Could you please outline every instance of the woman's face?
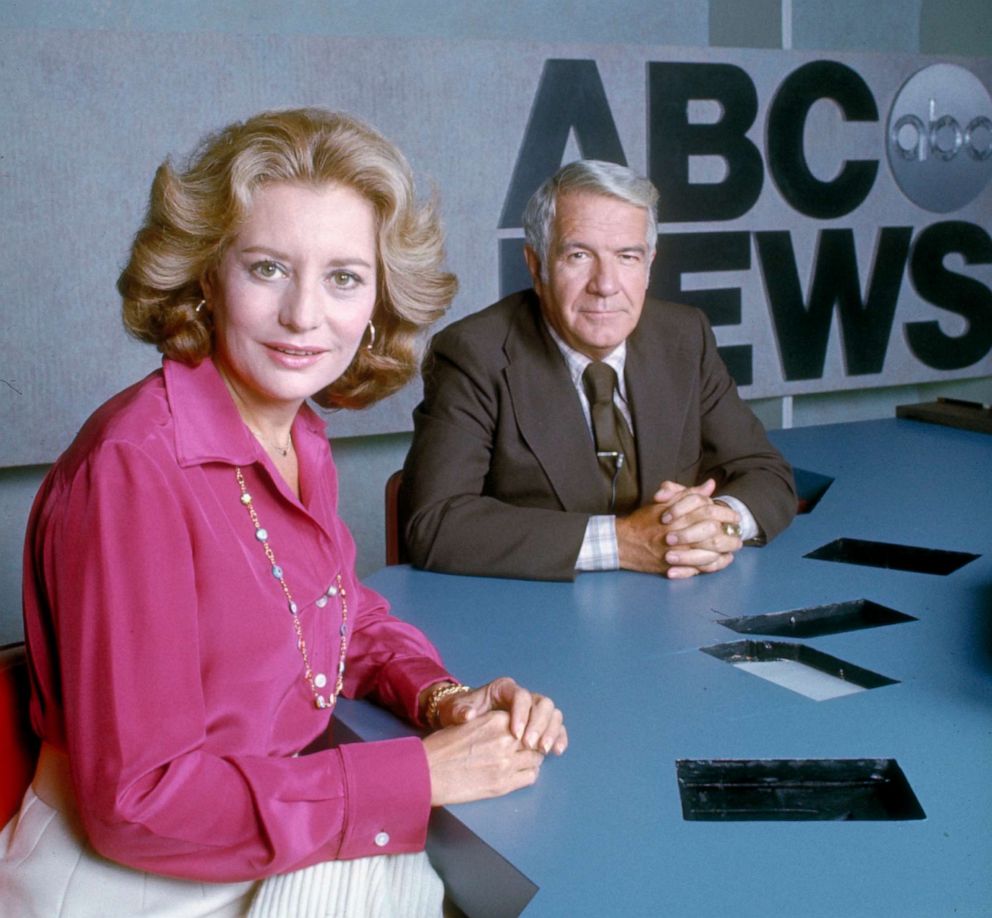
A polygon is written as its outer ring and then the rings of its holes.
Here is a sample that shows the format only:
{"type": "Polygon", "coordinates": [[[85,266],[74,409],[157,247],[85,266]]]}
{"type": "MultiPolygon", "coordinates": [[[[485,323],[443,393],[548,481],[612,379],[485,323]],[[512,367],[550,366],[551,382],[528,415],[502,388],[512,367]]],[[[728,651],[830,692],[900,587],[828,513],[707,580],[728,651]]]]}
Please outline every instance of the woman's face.
{"type": "Polygon", "coordinates": [[[213,315],[215,332],[214,361],[230,387],[253,415],[296,409],[302,401],[338,379],[352,361],[374,309],[377,291],[377,246],[375,213],[370,203],[353,189],[334,184],[314,188],[280,182],[261,186],[255,193],[250,211],[215,271],[204,279],[203,286],[213,315]]]}

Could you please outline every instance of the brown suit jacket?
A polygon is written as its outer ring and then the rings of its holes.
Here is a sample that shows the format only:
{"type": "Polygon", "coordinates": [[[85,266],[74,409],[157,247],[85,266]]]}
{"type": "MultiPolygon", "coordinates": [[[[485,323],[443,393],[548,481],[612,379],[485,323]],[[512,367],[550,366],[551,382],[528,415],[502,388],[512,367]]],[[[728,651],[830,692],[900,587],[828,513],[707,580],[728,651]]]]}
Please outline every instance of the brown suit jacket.
{"type": "MultiPolygon", "coordinates": [[[[562,356],[544,326],[535,292],[527,289],[442,329],[433,341],[424,366],[424,399],[414,412],[415,433],[405,465],[400,502],[409,557],[416,565],[433,570],[476,575],[571,580],[589,516],[597,512],[602,486],[591,435],[562,356]]],[[[636,441],[640,490],[645,503],[665,478],[689,485],[716,476],[719,492],[733,495],[747,504],[767,541],[788,525],[795,513],[796,499],[791,468],[769,442],[759,422],[741,399],[717,351],[714,336],[703,314],[694,308],[649,299],[627,345],[625,379],[636,441]]]]}

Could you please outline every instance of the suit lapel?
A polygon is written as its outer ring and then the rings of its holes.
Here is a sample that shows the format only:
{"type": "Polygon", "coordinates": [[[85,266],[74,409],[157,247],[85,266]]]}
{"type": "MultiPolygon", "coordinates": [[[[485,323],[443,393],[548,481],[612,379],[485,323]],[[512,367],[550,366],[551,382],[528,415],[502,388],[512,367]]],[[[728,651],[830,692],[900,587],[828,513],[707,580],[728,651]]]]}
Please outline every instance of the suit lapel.
{"type": "Polygon", "coordinates": [[[685,361],[681,339],[682,331],[673,323],[664,321],[664,304],[648,299],[636,330],[628,339],[625,375],[637,446],[639,482],[642,503],[647,502],[663,480],[676,474],[679,448],[692,385],[690,374],[694,371],[685,361]]]}
{"type": "Polygon", "coordinates": [[[522,303],[504,344],[508,365],[505,372],[516,421],[522,439],[541,465],[564,509],[575,512],[595,512],[597,496],[603,488],[589,432],[578,397],[560,353],[548,334],[541,319],[536,294],[529,292],[522,303]]]}

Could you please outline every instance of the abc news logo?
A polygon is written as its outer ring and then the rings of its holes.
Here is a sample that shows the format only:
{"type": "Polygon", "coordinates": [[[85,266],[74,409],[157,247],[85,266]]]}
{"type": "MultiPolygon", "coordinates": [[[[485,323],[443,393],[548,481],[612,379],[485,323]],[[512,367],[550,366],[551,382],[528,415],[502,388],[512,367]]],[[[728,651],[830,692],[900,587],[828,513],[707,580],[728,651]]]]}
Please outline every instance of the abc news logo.
{"type": "MultiPolygon", "coordinates": [[[[858,71],[838,61],[812,60],[782,77],[763,107],[754,80],[743,66],[722,62],[647,61],[646,70],[647,175],[659,189],[661,232],[649,290],[657,298],[699,306],[714,326],[760,327],[760,309],[744,318],[744,296],[763,297],[774,338],[773,349],[759,339],[718,348],[737,383],[779,392],[779,384],[818,380],[828,390],[840,376],[865,378],[877,385],[889,383],[889,350],[893,345],[930,370],[953,371],[976,365],[992,352],[992,237],[982,223],[951,214],[976,200],[992,174],[992,100],[982,82],[965,68],[947,63],[925,67],[908,79],[895,95],[887,120],[879,110],[877,95],[858,71]],[[917,208],[950,217],[920,228],[904,208],[890,208],[882,196],[871,202],[875,252],[869,264],[858,257],[857,227],[840,222],[865,206],[880,181],[884,159],[901,194],[917,208]],[[823,101],[831,102],[845,123],[878,125],[877,155],[845,155],[833,141],[808,132],[811,111],[823,101]],[[740,286],[685,284],[683,278],[723,273],[760,274],[760,285],[748,276],[740,286]],[[715,181],[696,181],[690,166],[700,157],[722,161],[722,175],[715,181]],[[905,295],[934,308],[931,317],[902,316],[901,301],[905,295]],[[834,324],[839,325],[843,368],[827,362],[834,324]],[[752,227],[739,221],[758,205],[769,177],[778,195],[768,196],[752,227]],[[821,144],[840,159],[829,177],[815,163],[821,144]],[[694,101],[714,102],[718,117],[700,118],[692,113],[694,101]],[[957,317],[957,326],[947,324],[947,313],[957,317]]],[[[531,285],[522,254],[519,217],[536,186],[559,167],[572,136],[584,158],[628,162],[596,60],[550,59],[545,62],[500,217],[499,275],[502,294],[531,285]]]]}
{"type": "Polygon", "coordinates": [[[932,212],[947,213],[967,205],[983,190],[992,173],[992,99],[982,82],[968,70],[956,65],[937,64],[917,72],[900,88],[889,116],[887,142],[888,161],[894,177],[902,192],[917,205],[932,212]]]}

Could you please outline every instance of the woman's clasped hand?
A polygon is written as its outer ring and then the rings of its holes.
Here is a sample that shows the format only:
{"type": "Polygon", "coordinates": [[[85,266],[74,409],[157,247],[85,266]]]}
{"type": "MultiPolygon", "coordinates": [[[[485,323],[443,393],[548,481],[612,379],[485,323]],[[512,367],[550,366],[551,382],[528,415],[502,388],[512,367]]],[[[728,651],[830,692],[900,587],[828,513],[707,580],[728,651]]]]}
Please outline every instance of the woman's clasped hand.
{"type": "Polygon", "coordinates": [[[443,805],[499,796],[535,783],[546,754],[561,755],[567,749],[568,739],[561,712],[548,697],[530,692],[508,677],[502,677],[467,693],[450,695],[438,706],[438,718],[441,728],[423,739],[431,775],[432,805],[443,805]]]}

